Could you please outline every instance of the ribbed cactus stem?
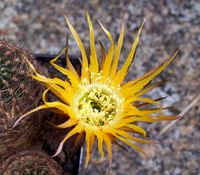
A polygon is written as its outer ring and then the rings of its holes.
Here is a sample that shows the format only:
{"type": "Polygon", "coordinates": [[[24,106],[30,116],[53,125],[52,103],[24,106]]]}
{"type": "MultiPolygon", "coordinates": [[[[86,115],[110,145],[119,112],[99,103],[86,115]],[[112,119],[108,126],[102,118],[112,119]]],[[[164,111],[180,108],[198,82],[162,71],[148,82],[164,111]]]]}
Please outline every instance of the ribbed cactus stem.
{"type": "Polygon", "coordinates": [[[23,114],[38,105],[39,99],[40,101],[41,86],[36,82],[29,76],[31,71],[27,62],[27,59],[35,66],[39,69],[38,65],[32,56],[24,49],[4,40],[0,40],[0,161],[14,152],[24,147],[28,147],[30,145],[30,141],[38,137],[39,130],[41,123],[41,118],[38,113],[35,114],[36,116],[28,118],[22,121],[19,126],[13,129],[14,122],[23,114]]]}
{"type": "Polygon", "coordinates": [[[57,163],[49,156],[43,152],[39,150],[35,149],[32,149],[28,150],[23,150],[11,156],[5,160],[0,163],[0,174],[3,175],[13,175],[17,174],[22,175],[61,175],[62,173],[61,169],[57,163]]]}

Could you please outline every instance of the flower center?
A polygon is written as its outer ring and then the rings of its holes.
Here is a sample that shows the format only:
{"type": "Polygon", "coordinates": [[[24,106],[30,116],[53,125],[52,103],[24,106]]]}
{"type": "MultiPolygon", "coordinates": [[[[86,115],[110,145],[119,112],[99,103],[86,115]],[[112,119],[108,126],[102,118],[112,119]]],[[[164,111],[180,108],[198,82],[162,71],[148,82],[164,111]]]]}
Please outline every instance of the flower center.
{"type": "Polygon", "coordinates": [[[118,93],[113,91],[108,85],[96,84],[92,84],[82,87],[80,92],[75,98],[75,110],[79,118],[82,121],[92,126],[103,126],[107,125],[111,122],[114,121],[121,111],[122,107],[121,108],[122,100],[118,93]]]}

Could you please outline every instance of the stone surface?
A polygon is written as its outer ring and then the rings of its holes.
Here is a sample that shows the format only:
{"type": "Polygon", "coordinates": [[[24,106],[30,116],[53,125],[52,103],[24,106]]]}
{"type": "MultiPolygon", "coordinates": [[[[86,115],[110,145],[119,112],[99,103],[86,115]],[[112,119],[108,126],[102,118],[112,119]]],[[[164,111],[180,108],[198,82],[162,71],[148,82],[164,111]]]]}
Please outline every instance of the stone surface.
{"type": "MultiPolygon", "coordinates": [[[[165,0],[161,1],[147,0],[102,1],[98,0],[89,1],[67,0],[69,1],[59,0],[40,0],[36,1],[32,0],[5,0],[0,2],[0,38],[5,37],[16,42],[20,43],[25,47],[30,49],[35,53],[57,53],[63,48],[67,35],[69,35],[70,54],[79,54],[79,50],[66,25],[63,15],[67,15],[76,28],[88,48],[88,28],[84,14],[84,10],[88,10],[94,22],[96,40],[101,40],[108,49],[109,44],[108,40],[96,20],[100,20],[113,35],[116,42],[119,35],[120,25],[120,21],[123,14],[126,22],[126,36],[121,57],[121,64],[125,60],[135,36],[138,28],[145,17],[148,19],[143,30],[137,54],[134,63],[131,67],[128,79],[142,75],[156,65],[169,57],[178,48],[180,49],[178,56],[168,68],[156,79],[168,79],[169,81],[164,85],[149,94],[154,97],[163,96],[168,96],[164,103],[166,105],[173,105],[172,109],[168,110],[168,114],[178,114],[193,98],[199,94],[200,60],[200,2],[197,0],[165,0]]],[[[145,125],[151,133],[153,139],[159,139],[160,145],[142,145],[142,148],[148,152],[149,156],[146,160],[130,149],[131,154],[126,153],[114,146],[113,153],[113,174],[122,175],[124,174],[129,175],[164,175],[195,175],[200,174],[200,124],[199,102],[189,113],[166,133],[158,138],[158,133],[167,123],[153,124],[145,125]]],[[[105,174],[107,171],[107,162],[96,165],[92,163],[80,174],[105,174]]]]}

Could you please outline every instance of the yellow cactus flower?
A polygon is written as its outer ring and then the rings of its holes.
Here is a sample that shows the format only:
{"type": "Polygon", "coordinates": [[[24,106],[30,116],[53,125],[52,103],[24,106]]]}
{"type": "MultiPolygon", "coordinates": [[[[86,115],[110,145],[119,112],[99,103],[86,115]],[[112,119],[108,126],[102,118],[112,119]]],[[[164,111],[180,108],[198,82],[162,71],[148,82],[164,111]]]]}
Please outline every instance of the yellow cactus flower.
{"type": "Polygon", "coordinates": [[[146,93],[161,84],[159,82],[151,84],[151,80],[167,67],[177,54],[177,50],[173,56],[143,76],[135,79],[128,82],[124,82],[125,77],[132,62],[138,45],[140,33],[144,23],[140,27],[130,52],[122,67],[118,69],[118,63],[125,32],[125,27],[122,22],[121,30],[117,45],[114,44],[113,37],[105,27],[100,22],[100,25],[110,41],[110,46],[107,54],[101,42],[100,44],[102,51],[101,65],[99,64],[96,51],[93,26],[89,14],[87,14],[87,19],[89,27],[90,47],[90,57],[88,58],[83,44],[78,34],[66,16],[65,19],[80,49],[82,56],[82,64],[81,75],[79,75],[71,63],[67,53],[66,59],[67,63],[67,68],[61,67],[55,63],[59,56],[65,52],[67,48],[64,49],[57,57],[50,61],[51,65],[63,74],[69,79],[64,81],[58,78],[48,78],[38,73],[30,62],[29,64],[33,71],[32,78],[44,84],[47,88],[43,93],[42,97],[44,104],[23,115],[16,121],[15,125],[23,118],[28,115],[39,110],[51,108],[55,109],[60,113],[70,118],[67,121],[59,125],[52,124],[58,128],[63,128],[74,127],[64,138],[61,142],[54,156],[58,155],[62,150],[64,143],[72,136],[79,133],[85,135],[86,149],[86,154],[85,167],[89,162],[94,143],[97,139],[97,145],[100,156],[100,162],[104,156],[104,144],[107,151],[111,166],[112,156],[112,144],[119,140],[140,152],[144,151],[134,143],[138,142],[147,144],[155,142],[141,138],[147,135],[146,130],[136,124],[139,122],[158,122],[164,120],[173,120],[178,118],[175,116],[164,116],[159,113],[163,109],[157,100],[141,97],[146,93]],[[45,99],[49,90],[57,97],[58,101],[49,102],[45,99]],[[139,106],[136,102],[141,102],[139,106]],[[137,134],[140,138],[136,136],[137,134]]]}

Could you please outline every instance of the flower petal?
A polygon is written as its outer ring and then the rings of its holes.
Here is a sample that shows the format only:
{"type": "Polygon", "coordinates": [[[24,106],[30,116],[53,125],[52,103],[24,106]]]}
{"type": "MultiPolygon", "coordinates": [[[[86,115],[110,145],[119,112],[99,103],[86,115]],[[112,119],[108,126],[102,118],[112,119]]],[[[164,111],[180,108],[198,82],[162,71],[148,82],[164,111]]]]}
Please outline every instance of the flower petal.
{"type": "Polygon", "coordinates": [[[108,154],[109,162],[109,170],[111,174],[112,160],[112,145],[111,140],[108,135],[104,133],[103,135],[103,139],[106,145],[108,154]]]}
{"type": "Polygon", "coordinates": [[[134,130],[139,133],[143,134],[143,136],[146,136],[147,134],[147,132],[141,127],[137,125],[132,124],[128,124],[125,126],[134,130]]]}
{"type": "Polygon", "coordinates": [[[67,128],[73,126],[77,124],[77,120],[68,119],[67,121],[61,124],[57,125],[49,121],[47,122],[57,128],[62,129],[67,128]]]}
{"type": "Polygon", "coordinates": [[[124,37],[125,29],[125,27],[124,22],[122,22],[120,35],[118,41],[117,46],[115,52],[114,58],[110,72],[110,77],[113,78],[116,74],[117,69],[119,60],[120,53],[124,37]]]}
{"type": "Polygon", "coordinates": [[[93,26],[89,15],[90,14],[86,13],[87,17],[88,25],[89,25],[90,37],[90,48],[91,52],[90,59],[90,71],[96,73],[98,73],[98,59],[96,53],[95,43],[94,34],[93,26]]]}
{"type": "Polygon", "coordinates": [[[101,59],[100,70],[104,69],[103,68],[104,62],[105,64],[106,53],[105,49],[102,43],[99,41],[99,43],[101,50],[101,59]]]}
{"type": "Polygon", "coordinates": [[[136,53],[137,46],[139,41],[139,37],[144,24],[145,20],[144,20],[140,28],[139,29],[138,33],[135,40],[133,44],[130,52],[124,64],[120,70],[119,70],[114,78],[114,80],[113,80],[115,84],[121,84],[121,83],[124,79],[131,64],[134,58],[135,53],[136,53]]]}
{"type": "Polygon", "coordinates": [[[81,79],[86,78],[88,79],[86,80],[89,80],[89,76],[88,65],[88,60],[87,58],[85,49],[83,44],[78,34],[72,25],[69,20],[66,16],[64,16],[67,23],[77,43],[80,49],[82,56],[83,61],[82,62],[82,68],[81,75],[81,79]]]}
{"type": "Polygon", "coordinates": [[[50,107],[44,104],[44,105],[39,106],[36,108],[26,113],[17,119],[18,120],[14,123],[13,128],[17,126],[20,121],[27,116],[37,111],[44,109],[50,108],[50,107]]]}
{"type": "Polygon", "coordinates": [[[114,52],[114,41],[112,36],[108,30],[99,22],[99,23],[101,27],[108,37],[111,43],[108,53],[106,56],[102,71],[102,76],[104,77],[108,77],[111,66],[112,61],[114,52]]]}
{"type": "Polygon", "coordinates": [[[122,114],[123,117],[135,115],[146,115],[156,113],[161,111],[167,108],[153,108],[138,110],[136,112],[135,107],[131,106],[134,108],[131,109],[130,107],[129,109],[126,113],[122,114]]]}
{"type": "Polygon", "coordinates": [[[125,124],[136,122],[157,122],[158,120],[159,119],[155,119],[150,116],[139,114],[141,115],[137,114],[139,115],[135,115],[129,116],[127,117],[122,119],[121,122],[122,123],[127,123],[125,124]]]}
{"type": "MultiPolygon", "coordinates": [[[[123,138],[127,136],[127,134],[126,132],[119,130],[115,129],[111,129],[106,131],[111,134],[116,138],[117,138],[131,147],[137,151],[143,153],[145,155],[147,154],[140,148],[139,147],[128,140],[130,138],[126,139],[128,138],[123,138]],[[118,134],[122,135],[122,137],[118,135],[118,134]]],[[[128,133],[129,136],[128,137],[130,136],[128,133]]]]}
{"type": "Polygon", "coordinates": [[[50,108],[54,108],[58,109],[66,115],[66,114],[72,119],[73,119],[77,120],[77,116],[75,115],[73,110],[72,110],[70,106],[68,106],[65,104],[58,101],[51,102],[47,102],[46,99],[47,92],[51,89],[47,89],[43,92],[42,97],[43,101],[47,107],[48,106],[50,108]]]}
{"type": "MultiPolygon", "coordinates": [[[[68,84],[64,82],[61,84],[62,83],[56,80],[58,79],[50,79],[45,77],[38,74],[35,75],[32,75],[32,78],[39,81],[44,83],[46,87],[47,87],[62,101],[67,104],[71,104],[73,95],[73,93],[74,92],[70,91],[71,89],[70,85],[69,87],[65,87],[66,88],[68,89],[64,90],[64,89],[60,87],[64,87],[63,85],[67,85],[68,84]]],[[[62,81],[61,79],[60,81],[62,81]]]]}
{"type": "Polygon", "coordinates": [[[128,140],[124,138],[117,135],[114,136],[117,138],[131,147],[135,150],[139,152],[140,153],[141,153],[146,156],[148,155],[139,147],[128,140]]]}
{"type": "Polygon", "coordinates": [[[97,135],[98,144],[98,148],[100,155],[100,159],[95,161],[96,163],[100,163],[103,159],[104,158],[103,143],[103,135],[102,131],[98,130],[96,130],[95,133],[96,137],[97,135]]]}
{"type": "Polygon", "coordinates": [[[157,87],[163,84],[165,81],[161,81],[151,84],[140,91],[136,93],[136,96],[141,96],[152,90],[157,87]]]}
{"type": "Polygon", "coordinates": [[[126,94],[126,98],[130,97],[137,93],[138,92],[146,85],[156,76],[168,66],[173,59],[174,59],[178,52],[178,49],[173,55],[172,57],[171,57],[166,61],[159,66],[155,68],[140,78],[138,78],[136,82],[136,80],[131,81],[127,83],[123,86],[124,92],[126,94]]]}
{"type": "Polygon", "coordinates": [[[77,80],[79,80],[79,76],[77,72],[71,62],[68,54],[68,40],[67,38],[66,49],[65,53],[66,57],[66,61],[68,69],[74,74],[74,78],[75,76],[77,80]]]}
{"type": "MultiPolygon", "coordinates": [[[[54,63],[59,57],[59,54],[58,56],[51,60],[50,62],[54,68],[55,68],[62,73],[68,77],[71,83],[74,88],[77,88],[79,83],[79,79],[77,79],[76,75],[75,77],[73,73],[65,68],[62,67],[54,63]]],[[[66,48],[62,51],[64,52],[66,49],[66,48]]]]}
{"type": "Polygon", "coordinates": [[[65,137],[61,142],[59,145],[59,146],[56,152],[52,157],[54,157],[58,155],[58,153],[59,155],[62,150],[64,145],[64,144],[69,138],[77,133],[81,133],[83,131],[83,127],[80,125],[76,125],[75,128],[72,129],[65,137]]]}
{"type": "Polygon", "coordinates": [[[151,104],[160,105],[159,103],[149,98],[145,98],[134,96],[132,97],[131,97],[127,99],[124,101],[124,105],[127,106],[133,102],[139,101],[144,102],[151,104]]]}
{"type": "Polygon", "coordinates": [[[128,140],[130,140],[141,143],[148,144],[158,144],[158,142],[156,141],[150,140],[146,140],[135,137],[131,135],[124,131],[120,130],[119,131],[118,129],[117,134],[123,137],[128,140]]]}
{"type": "Polygon", "coordinates": [[[92,131],[91,132],[90,128],[87,128],[85,129],[86,133],[86,138],[85,136],[86,144],[86,156],[85,163],[84,167],[87,167],[88,164],[91,156],[90,157],[91,153],[92,146],[94,142],[91,144],[91,136],[94,135],[92,131]]]}

